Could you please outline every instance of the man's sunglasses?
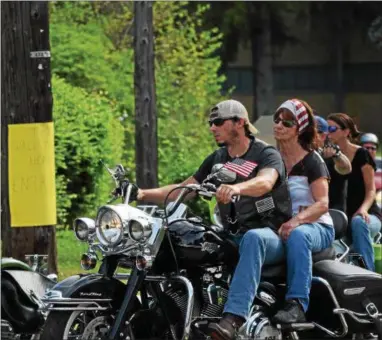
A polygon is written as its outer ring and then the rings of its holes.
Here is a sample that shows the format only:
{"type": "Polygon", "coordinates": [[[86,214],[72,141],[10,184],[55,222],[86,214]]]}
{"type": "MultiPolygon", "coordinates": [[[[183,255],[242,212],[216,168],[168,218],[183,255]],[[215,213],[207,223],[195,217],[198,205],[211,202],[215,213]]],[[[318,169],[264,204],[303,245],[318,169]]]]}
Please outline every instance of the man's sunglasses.
{"type": "Polygon", "coordinates": [[[333,125],[329,125],[328,127],[328,131],[329,133],[333,133],[340,129],[342,129],[338,127],[333,125]]]}
{"type": "Polygon", "coordinates": [[[298,124],[297,123],[295,120],[290,120],[278,118],[275,118],[274,121],[275,124],[278,124],[280,121],[284,127],[290,128],[298,124]]]}
{"type": "Polygon", "coordinates": [[[225,122],[225,121],[230,120],[236,121],[239,119],[236,117],[232,117],[228,118],[217,118],[210,120],[209,121],[209,125],[211,128],[213,124],[214,125],[218,127],[222,126],[225,122]]]}
{"type": "Polygon", "coordinates": [[[367,149],[365,150],[376,151],[377,149],[377,147],[369,146],[363,148],[367,149]]]}

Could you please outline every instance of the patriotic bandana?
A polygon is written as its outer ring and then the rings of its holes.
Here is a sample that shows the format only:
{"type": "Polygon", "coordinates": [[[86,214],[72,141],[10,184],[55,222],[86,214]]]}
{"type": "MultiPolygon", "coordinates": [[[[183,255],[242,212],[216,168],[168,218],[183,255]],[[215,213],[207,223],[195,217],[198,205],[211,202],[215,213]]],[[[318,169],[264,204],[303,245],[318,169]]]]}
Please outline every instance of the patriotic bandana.
{"type": "Polygon", "coordinates": [[[287,109],[292,112],[296,119],[298,123],[298,131],[300,135],[309,124],[308,114],[305,107],[299,100],[295,99],[291,99],[286,101],[280,105],[276,112],[280,110],[281,109],[287,109]]]}
{"type": "Polygon", "coordinates": [[[258,165],[257,163],[238,158],[236,158],[230,162],[228,162],[224,164],[224,168],[234,172],[242,177],[247,178],[258,165]]]}

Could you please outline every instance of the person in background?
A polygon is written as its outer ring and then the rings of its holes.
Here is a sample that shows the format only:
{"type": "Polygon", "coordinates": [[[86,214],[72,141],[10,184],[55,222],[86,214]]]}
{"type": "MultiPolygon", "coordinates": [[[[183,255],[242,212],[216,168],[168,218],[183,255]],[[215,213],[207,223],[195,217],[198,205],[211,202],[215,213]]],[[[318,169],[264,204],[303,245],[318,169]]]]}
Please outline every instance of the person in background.
{"type": "Polygon", "coordinates": [[[382,187],[382,159],[378,158],[377,157],[377,151],[379,146],[379,142],[378,138],[375,134],[371,133],[363,133],[360,139],[360,145],[368,151],[371,157],[375,160],[377,169],[376,168],[375,177],[375,183],[377,194],[379,193],[379,197],[376,197],[380,199],[382,187]]]}
{"type": "Polygon", "coordinates": [[[325,119],[315,114],[316,125],[317,123],[318,141],[318,151],[323,158],[329,171],[330,176],[329,189],[329,208],[336,209],[346,212],[347,177],[345,175],[351,173],[352,168],[349,159],[343,154],[338,146],[333,144],[328,141],[329,125],[325,119]]]}
{"type": "Polygon", "coordinates": [[[376,159],[376,155],[379,144],[379,142],[378,138],[375,134],[371,133],[363,133],[360,139],[360,145],[368,151],[370,155],[374,160],[376,159]]]}
{"type": "Polygon", "coordinates": [[[377,194],[376,195],[376,199],[379,209],[382,209],[382,159],[377,157],[377,151],[379,146],[379,142],[378,138],[375,134],[371,133],[365,133],[360,137],[360,142],[361,146],[367,150],[372,158],[376,161],[376,166],[377,168],[375,174],[375,185],[377,194]]]}
{"type": "Polygon", "coordinates": [[[354,143],[360,134],[353,120],[347,115],[343,113],[335,113],[330,115],[326,118],[329,125],[329,137],[330,141],[339,146],[341,150],[348,158],[351,162],[352,166],[352,171],[348,176],[348,188],[346,204],[346,211],[349,221],[350,228],[347,230],[350,232],[349,236],[352,240],[353,250],[363,256],[367,269],[374,271],[374,254],[372,245],[373,239],[380,230],[382,217],[379,209],[376,203],[376,192],[374,180],[375,163],[367,150],[354,143]]]}

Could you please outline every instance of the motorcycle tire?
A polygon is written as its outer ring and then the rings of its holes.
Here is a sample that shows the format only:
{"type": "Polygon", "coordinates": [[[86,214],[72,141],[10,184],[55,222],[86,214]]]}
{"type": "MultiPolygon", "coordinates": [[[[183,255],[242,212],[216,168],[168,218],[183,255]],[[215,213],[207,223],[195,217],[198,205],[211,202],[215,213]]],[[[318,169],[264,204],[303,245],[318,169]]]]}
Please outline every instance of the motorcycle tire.
{"type": "MultiPolygon", "coordinates": [[[[80,313],[77,311],[51,311],[48,315],[39,339],[40,340],[54,340],[52,339],[68,340],[68,338],[65,334],[66,329],[68,323],[73,315],[75,321],[75,315],[80,313]]],[[[137,298],[132,313],[133,313],[142,306],[137,298]]],[[[83,340],[83,334],[79,334],[77,338],[83,340]]],[[[99,315],[98,317],[103,316],[107,317],[107,315],[99,315]]],[[[92,340],[87,338],[86,338],[86,340],[92,340]]],[[[89,322],[93,320],[89,319],[89,322]]]]}
{"type": "MultiPolygon", "coordinates": [[[[160,339],[164,340],[163,336],[153,336],[148,332],[148,327],[147,320],[157,320],[155,327],[156,326],[162,326],[157,332],[153,329],[156,334],[163,332],[163,327],[165,324],[161,314],[158,310],[142,310],[138,298],[131,314],[135,314],[139,317],[132,321],[133,330],[136,340],[144,339],[148,339],[148,334],[150,334],[150,340],[160,339]]],[[[68,323],[73,313],[79,313],[75,311],[51,311],[48,316],[39,340],[50,340],[54,339],[69,340],[65,334],[68,323]]],[[[175,313],[175,309],[171,312],[173,321],[176,321],[177,327],[176,332],[178,337],[180,331],[179,326],[182,325],[183,318],[179,318],[180,313],[175,313]],[[180,320],[173,320],[178,319],[180,320]]],[[[170,298],[165,297],[167,306],[171,304],[175,307],[170,298]]],[[[83,333],[78,335],[78,339],[84,340],[83,333]]],[[[94,340],[87,337],[86,340],[94,340]]],[[[126,318],[129,319],[130,315],[126,318]]],[[[97,335],[97,340],[99,339],[97,335]]]]}

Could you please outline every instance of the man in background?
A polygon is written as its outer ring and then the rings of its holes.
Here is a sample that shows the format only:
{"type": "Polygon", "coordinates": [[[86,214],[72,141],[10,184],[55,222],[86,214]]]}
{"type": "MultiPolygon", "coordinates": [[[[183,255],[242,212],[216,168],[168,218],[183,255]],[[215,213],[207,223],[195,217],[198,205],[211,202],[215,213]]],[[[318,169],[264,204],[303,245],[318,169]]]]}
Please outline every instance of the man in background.
{"type": "Polygon", "coordinates": [[[363,148],[367,149],[370,155],[376,163],[377,169],[375,173],[375,183],[377,194],[377,203],[381,208],[382,198],[382,159],[377,157],[377,151],[379,146],[379,142],[378,138],[375,134],[371,133],[363,133],[360,139],[360,143],[363,148]]]}

